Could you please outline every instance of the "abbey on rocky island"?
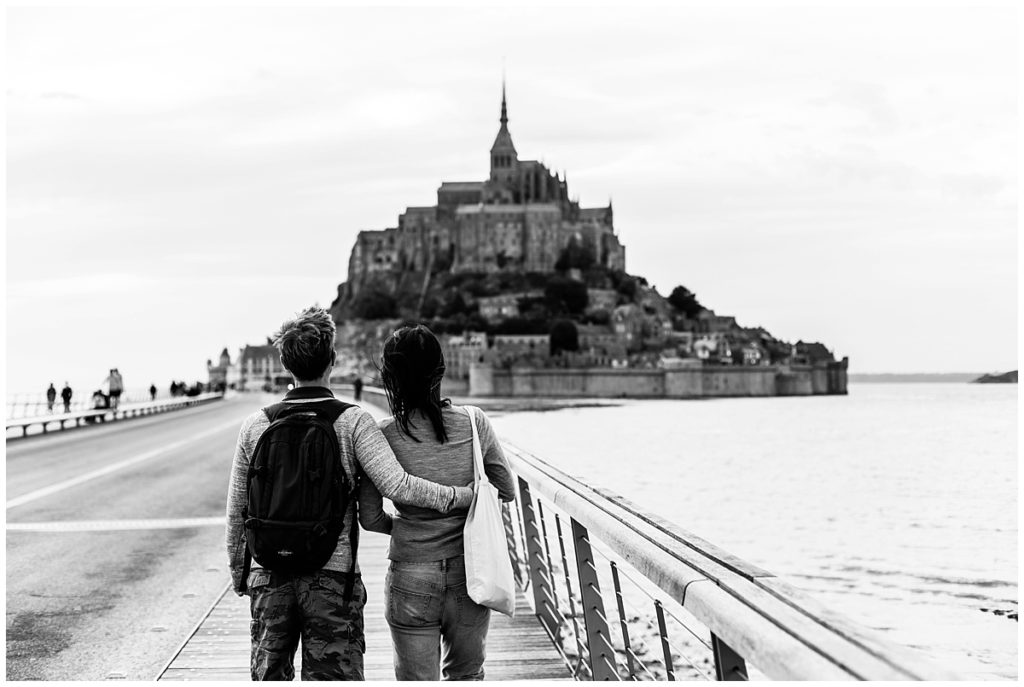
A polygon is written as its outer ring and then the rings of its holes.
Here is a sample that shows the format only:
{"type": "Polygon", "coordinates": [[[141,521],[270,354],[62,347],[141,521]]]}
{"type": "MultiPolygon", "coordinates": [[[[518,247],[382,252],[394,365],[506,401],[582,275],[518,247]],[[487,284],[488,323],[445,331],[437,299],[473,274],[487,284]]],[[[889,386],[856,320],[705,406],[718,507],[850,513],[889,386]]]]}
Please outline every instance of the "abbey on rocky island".
{"type": "Polygon", "coordinates": [[[360,232],[350,257],[347,282],[350,297],[375,273],[411,271],[494,272],[503,270],[548,273],[556,271],[556,263],[571,242],[589,252],[595,264],[615,270],[625,269],[625,250],[614,231],[612,206],[582,209],[578,201],[570,199],[566,178],[550,171],[541,161],[520,159],[508,128],[507,104],[503,85],[499,130],[490,151],[490,176],[486,181],[442,182],[437,192],[437,205],[426,207],[409,207],[399,216],[397,227],[360,232]]]}

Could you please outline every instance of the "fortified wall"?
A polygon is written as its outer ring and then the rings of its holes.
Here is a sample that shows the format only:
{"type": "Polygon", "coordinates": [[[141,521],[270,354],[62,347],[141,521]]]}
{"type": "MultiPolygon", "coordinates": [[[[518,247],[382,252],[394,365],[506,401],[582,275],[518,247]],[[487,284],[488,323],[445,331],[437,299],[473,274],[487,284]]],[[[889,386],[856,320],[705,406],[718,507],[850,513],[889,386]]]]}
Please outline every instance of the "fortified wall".
{"type": "Polygon", "coordinates": [[[469,396],[530,397],[677,398],[843,395],[847,394],[847,376],[848,358],[838,362],[804,365],[695,367],[675,369],[624,369],[602,368],[562,369],[516,367],[505,369],[484,363],[475,363],[470,367],[469,396]]]}

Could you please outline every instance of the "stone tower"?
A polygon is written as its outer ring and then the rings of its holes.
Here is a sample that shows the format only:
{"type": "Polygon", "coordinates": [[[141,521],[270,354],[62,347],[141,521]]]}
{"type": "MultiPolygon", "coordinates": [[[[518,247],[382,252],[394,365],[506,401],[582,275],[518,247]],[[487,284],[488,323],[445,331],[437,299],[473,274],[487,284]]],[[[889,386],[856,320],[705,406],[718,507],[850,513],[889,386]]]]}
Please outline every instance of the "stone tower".
{"type": "Polygon", "coordinates": [[[508,120],[505,85],[503,81],[500,123],[500,128],[490,152],[490,181],[511,185],[517,175],[518,155],[514,145],[507,124],[508,120]]]}

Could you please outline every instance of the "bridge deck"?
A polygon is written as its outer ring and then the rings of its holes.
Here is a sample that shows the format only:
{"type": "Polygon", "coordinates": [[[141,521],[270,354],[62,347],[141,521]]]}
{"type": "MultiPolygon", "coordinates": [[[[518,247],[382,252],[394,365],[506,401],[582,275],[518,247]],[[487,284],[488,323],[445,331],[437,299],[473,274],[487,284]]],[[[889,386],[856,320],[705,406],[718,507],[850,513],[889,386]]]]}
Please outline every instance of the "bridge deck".
{"type": "MultiPolygon", "coordinates": [[[[165,680],[249,680],[249,612],[247,599],[228,592],[221,597],[157,679],[165,680]]],[[[492,614],[485,671],[487,680],[554,680],[570,678],[568,671],[524,597],[520,592],[514,620],[497,613],[492,614]]],[[[367,680],[394,680],[391,637],[384,616],[384,581],[387,564],[387,537],[378,534],[362,532],[359,550],[359,561],[369,600],[364,612],[366,637],[365,674],[367,680]]],[[[298,654],[296,661],[298,675],[298,654]]]]}

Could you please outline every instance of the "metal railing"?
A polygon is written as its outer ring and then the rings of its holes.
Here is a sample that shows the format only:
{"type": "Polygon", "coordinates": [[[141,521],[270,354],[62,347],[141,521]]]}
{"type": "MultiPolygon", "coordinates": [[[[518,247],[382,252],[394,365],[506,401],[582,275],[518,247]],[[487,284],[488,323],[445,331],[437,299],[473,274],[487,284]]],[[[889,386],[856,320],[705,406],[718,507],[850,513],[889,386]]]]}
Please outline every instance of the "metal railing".
{"type": "MultiPolygon", "coordinates": [[[[530,600],[537,618],[574,678],[586,680],[742,680],[755,679],[812,680],[948,680],[957,679],[912,650],[893,643],[829,609],[771,574],[646,511],[610,490],[592,486],[503,440],[502,446],[518,481],[517,499],[504,507],[505,529],[516,582],[530,600]]],[[[364,386],[364,398],[387,408],[383,389],[364,386]]]]}
{"type": "MultiPolygon", "coordinates": [[[[40,393],[32,394],[18,394],[8,397],[6,404],[6,419],[19,419],[32,418],[63,413],[64,403],[58,395],[51,407],[44,394],[40,393]]],[[[70,403],[70,412],[84,411],[92,409],[93,401],[91,395],[83,394],[77,394],[70,403]]],[[[153,401],[148,393],[134,393],[122,395],[120,400],[122,405],[127,404],[149,402],[153,401]]],[[[165,396],[161,400],[169,397],[165,396]]]]}
{"type": "Polygon", "coordinates": [[[831,611],[768,573],[645,511],[615,493],[592,486],[505,442],[505,453],[518,476],[519,498],[505,509],[506,533],[517,582],[532,601],[536,616],[575,678],[596,680],[712,680],[955,679],[910,650],[891,643],[831,611]]]}
{"type": "Polygon", "coordinates": [[[224,394],[217,392],[201,394],[192,397],[184,396],[155,401],[138,403],[121,403],[117,409],[83,409],[66,413],[62,412],[50,415],[39,415],[28,417],[6,418],[6,430],[22,429],[22,437],[28,436],[28,428],[39,425],[44,434],[48,432],[50,426],[56,424],[61,431],[70,426],[77,427],[84,423],[104,422],[170,411],[202,404],[223,398],[224,394]]]}

